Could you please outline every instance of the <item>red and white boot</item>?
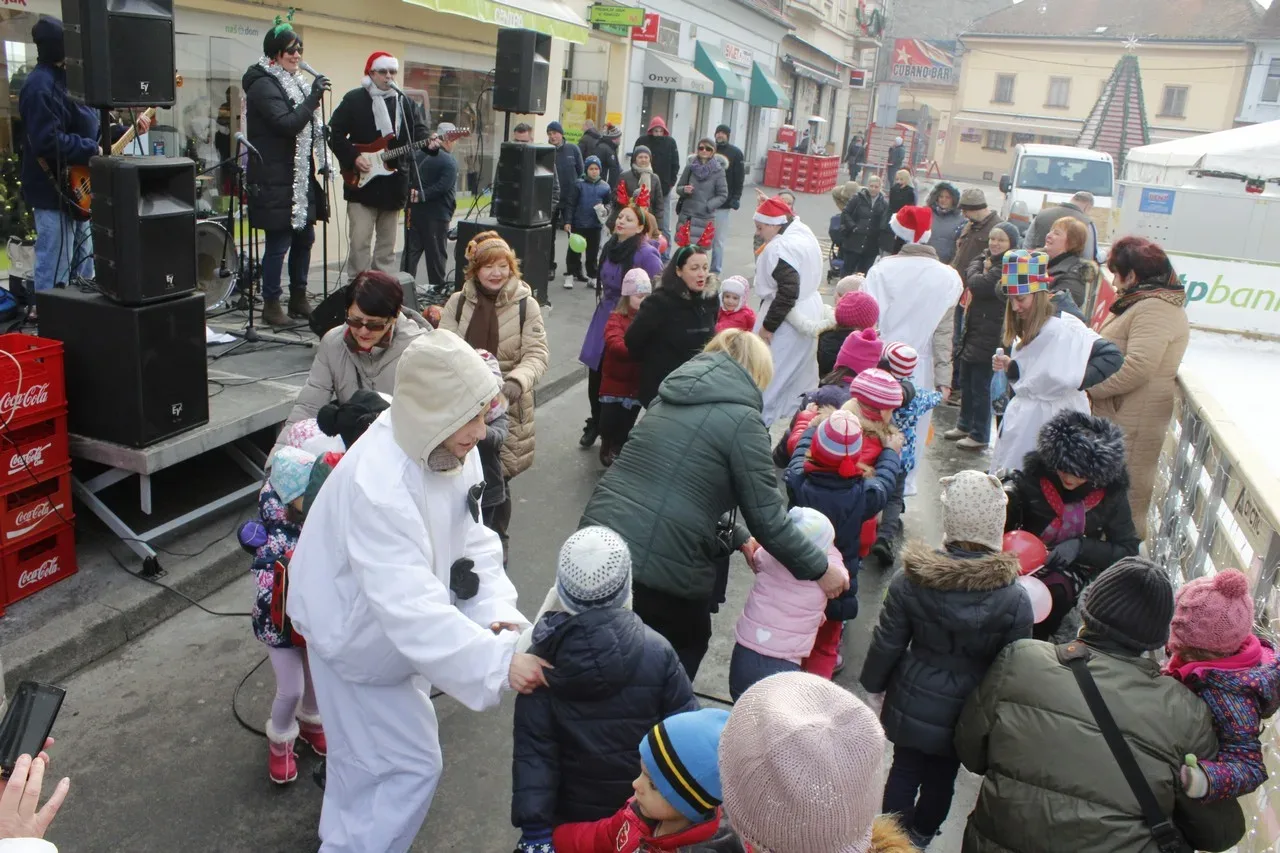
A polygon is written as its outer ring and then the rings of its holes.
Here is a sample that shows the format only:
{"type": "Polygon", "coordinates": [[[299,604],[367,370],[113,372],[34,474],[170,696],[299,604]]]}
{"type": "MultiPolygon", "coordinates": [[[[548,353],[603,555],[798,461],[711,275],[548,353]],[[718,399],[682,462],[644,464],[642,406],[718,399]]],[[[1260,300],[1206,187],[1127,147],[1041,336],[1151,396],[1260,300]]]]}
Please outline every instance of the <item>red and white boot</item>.
{"type": "Polygon", "coordinates": [[[321,718],[320,713],[310,714],[300,711],[296,714],[299,730],[299,739],[305,743],[319,756],[324,757],[327,752],[327,744],[321,718]]]}
{"type": "Polygon", "coordinates": [[[281,785],[291,783],[297,779],[297,768],[294,744],[299,735],[299,727],[296,722],[286,731],[279,733],[268,719],[265,729],[269,744],[269,755],[268,768],[271,781],[281,785]]]}

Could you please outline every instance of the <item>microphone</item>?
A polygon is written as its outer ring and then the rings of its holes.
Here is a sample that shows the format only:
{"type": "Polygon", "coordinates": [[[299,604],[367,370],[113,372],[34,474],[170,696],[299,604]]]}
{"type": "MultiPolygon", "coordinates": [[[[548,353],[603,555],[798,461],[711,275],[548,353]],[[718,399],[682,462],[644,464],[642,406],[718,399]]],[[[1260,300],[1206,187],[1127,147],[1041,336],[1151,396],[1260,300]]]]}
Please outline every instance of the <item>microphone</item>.
{"type": "Polygon", "coordinates": [[[323,76],[305,61],[299,61],[299,67],[300,69],[310,74],[314,77],[323,76]]]}
{"type": "Polygon", "coordinates": [[[239,145],[243,145],[246,149],[256,156],[257,156],[260,161],[262,160],[260,153],[248,140],[243,132],[238,131],[234,135],[234,139],[239,145]]]}

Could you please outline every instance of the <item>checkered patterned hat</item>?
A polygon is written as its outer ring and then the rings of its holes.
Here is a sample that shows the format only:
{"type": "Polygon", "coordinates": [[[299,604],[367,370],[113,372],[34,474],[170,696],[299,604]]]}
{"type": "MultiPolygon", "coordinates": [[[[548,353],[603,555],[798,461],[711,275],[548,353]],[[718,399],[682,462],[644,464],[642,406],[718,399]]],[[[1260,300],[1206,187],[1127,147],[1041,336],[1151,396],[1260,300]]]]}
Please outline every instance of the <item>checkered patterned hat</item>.
{"type": "Polygon", "coordinates": [[[1006,253],[1004,257],[1001,284],[1006,295],[1010,296],[1031,294],[1049,289],[1051,279],[1048,273],[1049,257],[1047,253],[1041,250],[1014,250],[1006,253]]]}

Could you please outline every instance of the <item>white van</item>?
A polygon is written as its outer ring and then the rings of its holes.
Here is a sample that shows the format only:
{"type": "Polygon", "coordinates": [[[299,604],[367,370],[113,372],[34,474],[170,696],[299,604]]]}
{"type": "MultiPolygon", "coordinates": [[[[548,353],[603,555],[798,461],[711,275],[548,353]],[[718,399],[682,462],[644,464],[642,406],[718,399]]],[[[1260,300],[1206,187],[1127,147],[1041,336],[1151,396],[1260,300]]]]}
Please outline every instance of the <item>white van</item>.
{"type": "MultiPolygon", "coordinates": [[[[1069,146],[1037,144],[1016,145],[1011,172],[1000,177],[999,187],[1005,198],[1000,213],[1003,218],[1011,222],[1024,234],[1035,215],[1047,207],[1069,201],[1074,194],[1085,190],[1093,194],[1096,208],[1109,211],[1113,207],[1114,167],[1111,156],[1107,153],[1069,146]]],[[[1107,217],[1099,216],[1094,221],[1107,221],[1107,217]]]]}

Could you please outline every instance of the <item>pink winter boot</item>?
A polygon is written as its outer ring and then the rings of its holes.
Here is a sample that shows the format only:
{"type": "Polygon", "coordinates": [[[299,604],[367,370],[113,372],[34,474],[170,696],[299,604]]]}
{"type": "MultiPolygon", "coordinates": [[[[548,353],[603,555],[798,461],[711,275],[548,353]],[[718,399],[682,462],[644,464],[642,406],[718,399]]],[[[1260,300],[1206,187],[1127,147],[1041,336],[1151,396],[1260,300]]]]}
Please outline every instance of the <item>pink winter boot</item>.
{"type": "Polygon", "coordinates": [[[327,745],[321,717],[319,713],[311,714],[300,711],[296,715],[299,727],[299,739],[306,743],[318,756],[325,757],[327,750],[327,745]]]}
{"type": "Polygon", "coordinates": [[[294,751],[294,743],[299,735],[299,727],[296,722],[286,731],[280,732],[275,729],[269,719],[265,728],[269,744],[269,757],[268,766],[270,779],[275,783],[283,785],[295,781],[297,777],[296,755],[294,751]]]}

